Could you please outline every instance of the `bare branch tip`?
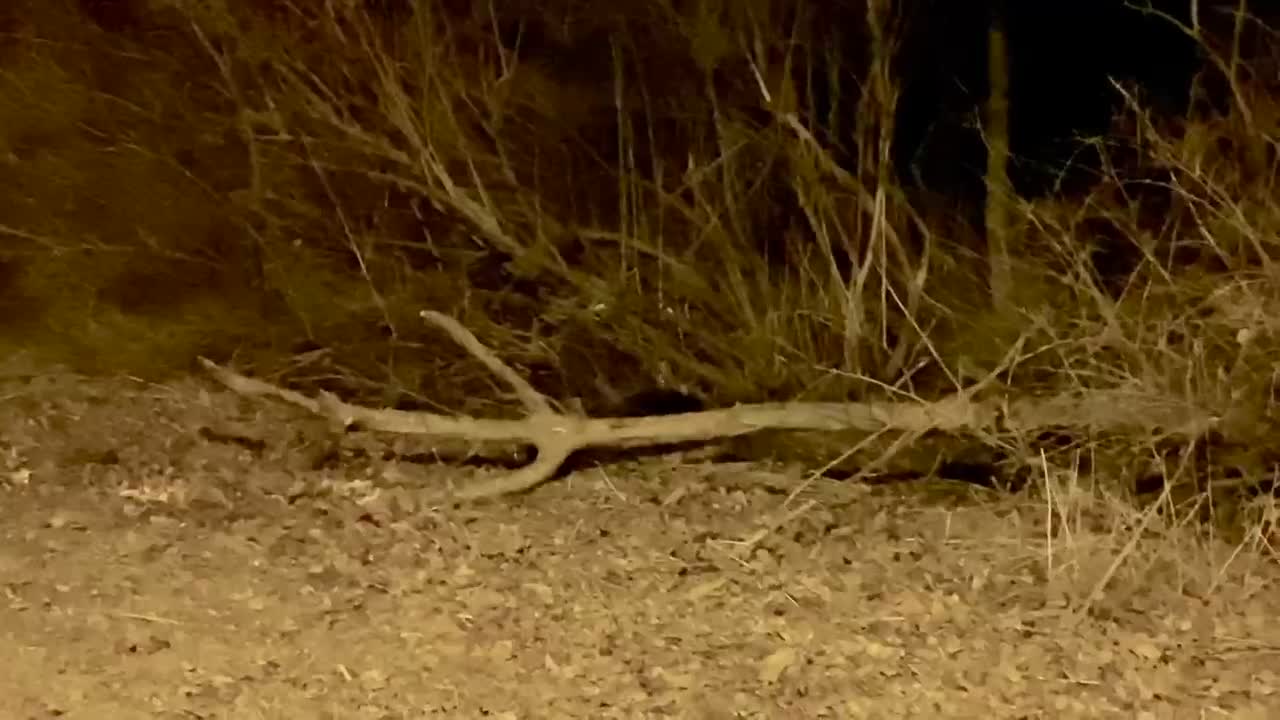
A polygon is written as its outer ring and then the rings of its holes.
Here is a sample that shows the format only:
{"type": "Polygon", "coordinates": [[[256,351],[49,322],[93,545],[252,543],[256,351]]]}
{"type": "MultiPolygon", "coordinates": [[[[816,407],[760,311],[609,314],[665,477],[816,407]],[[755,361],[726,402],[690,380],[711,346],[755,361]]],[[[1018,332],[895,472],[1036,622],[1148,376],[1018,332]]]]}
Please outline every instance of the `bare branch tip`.
{"type": "Polygon", "coordinates": [[[542,415],[555,414],[548,399],[538,391],[478,340],[474,334],[455,319],[436,311],[422,310],[419,314],[425,320],[444,330],[462,347],[485,366],[491,373],[511,387],[530,415],[542,415]]]}

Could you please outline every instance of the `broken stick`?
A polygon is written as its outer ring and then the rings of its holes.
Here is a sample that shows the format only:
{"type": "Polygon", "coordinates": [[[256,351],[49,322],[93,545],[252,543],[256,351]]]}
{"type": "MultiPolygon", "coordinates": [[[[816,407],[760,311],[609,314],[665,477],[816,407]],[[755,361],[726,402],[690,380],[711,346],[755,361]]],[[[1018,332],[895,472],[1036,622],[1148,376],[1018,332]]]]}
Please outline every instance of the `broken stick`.
{"type": "Polygon", "coordinates": [[[538,392],[454,319],[436,312],[424,311],[421,317],[440,328],[514,390],[529,414],[520,421],[447,416],[435,413],[371,408],[350,404],[325,391],[315,398],[237,373],[201,357],[199,361],[216,380],[241,396],[273,397],[315,413],[344,428],[357,425],[367,430],[478,442],[516,442],[535,446],[537,460],[513,473],[457,491],[458,499],[479,499],[529,490],[551,479],[573,452],[594,447],[632,448],[731,438],[763,430],[845,430],[926,432],[932,430],[956,432],[1024,431],[1052,427],[1086,430],[1132,430],[1194,436],[1213,426],[1213,417],[1198,408],[1173,400],[1112,391],[1095,391],[1009,401],[976,399],[966,390],[936,402],[782,403],[746,404],[722,409],[666,416],[631,418],[587,418],[555,412],[549,399],[538,392]]]}

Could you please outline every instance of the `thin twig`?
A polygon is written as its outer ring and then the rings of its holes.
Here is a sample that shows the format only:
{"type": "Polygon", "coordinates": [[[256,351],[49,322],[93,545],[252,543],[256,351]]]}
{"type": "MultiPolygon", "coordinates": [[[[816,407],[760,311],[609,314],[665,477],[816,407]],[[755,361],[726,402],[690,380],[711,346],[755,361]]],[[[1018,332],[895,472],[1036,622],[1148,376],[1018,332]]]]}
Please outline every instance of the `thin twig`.
{"type": "Polygon", "coordinates": [[[460,345],[484,365],[489,371],[509,385],[513,390],[530,415],[556,415],[547,398],[536,390],[481,343],[473,334],[454,319],[439,312],[424,310],[419,314],[422,318],[445,331],[460,345]]]}

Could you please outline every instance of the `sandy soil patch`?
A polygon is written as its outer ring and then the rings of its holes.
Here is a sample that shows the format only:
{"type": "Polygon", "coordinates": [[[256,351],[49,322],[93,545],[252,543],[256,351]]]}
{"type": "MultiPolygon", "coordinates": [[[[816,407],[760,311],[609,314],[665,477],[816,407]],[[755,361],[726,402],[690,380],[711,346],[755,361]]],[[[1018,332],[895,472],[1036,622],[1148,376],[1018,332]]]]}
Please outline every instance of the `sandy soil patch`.
{"type": "Polygon", "coordinates": [[[1230,545],[1175,519],[1151,518],[1080,489],[1078,478],[1049,474],[1038,489],[1012,499],[936,482],[877,489],[806,479],[799,470],[758,465],[703,466],[662,458],[590,468],[518,498],[465,506],[441,506],[433,489],[495,470],[433,466],[380,457],[353,458],[315,470],[290,414],[275,415],[193,380],[165,387],[63,376],[26,376],[0,384],[0,499],[5,509],[0,565],[0,716],[12,718],[481,718],[1280,717],[1280,564],[1264,533],[1230,545]],[[277,440],[257,449],[209,439],[209,423],[234,418],[272,429],[277,440]]]}

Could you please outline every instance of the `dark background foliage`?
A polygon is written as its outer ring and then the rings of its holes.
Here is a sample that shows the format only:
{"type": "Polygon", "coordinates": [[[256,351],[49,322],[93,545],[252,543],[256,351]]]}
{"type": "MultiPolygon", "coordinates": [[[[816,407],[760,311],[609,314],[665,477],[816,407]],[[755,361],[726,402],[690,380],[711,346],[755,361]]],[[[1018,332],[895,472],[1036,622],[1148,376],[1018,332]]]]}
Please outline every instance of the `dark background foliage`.
{"type": "MultiPolygon", "coordinates": [[[[1141,7],[1118,1],[989,4],[918,0],[879,8],[859,2],[515,2],[496,5],[461,2],[227,3],[154,0],[18,0],[0,9],[0,161],[0,304],[6,348],[83,370],[157,375],[186,370],[197,353],[291,373],[290,378],[401,404],[494,397],[493,388],[416,319],[424,306],[459,315],[552,394],[604,408],[616,394],[657,384],[687,387],[718,401],[861,394],[872,380],[919,391],[944,388],[974,357],[999,354],[1044,315],[1007,329],[985,315],[982,226],[987,33],[994,11],[1004,12],[1010,45],[1013,179],[1025,206],[1022,257],[1057,280],[1022,283],[1076,326],[1097,320],[1097,292],[1118,301],[1135,280],[1214,262],[1214,272],[1237,272],[1266,262],[1244,237],[1205,249],[1205,213],[1188,210],[1189,195],[1219,205],[1249,172],[1258,204],[1272,198],[1274,129],[1262,110],[1242,118],[1239,93],[1211,56],[1240,48],[1258,99],[1274,88],[1266,18],[1251,18],[1239,34],[1227,7],[1201,6],[1202,34],[1189,34],[1180,2],[1141,7]],[[1168,166],[1190,143],[1221,160],[1221,173],[1168,166]],[[1195,248],[1171,255],[1189,235],[1195,248]]],[[[1268,232],[1264,223],[1235,234],[1268,232]]]]}

